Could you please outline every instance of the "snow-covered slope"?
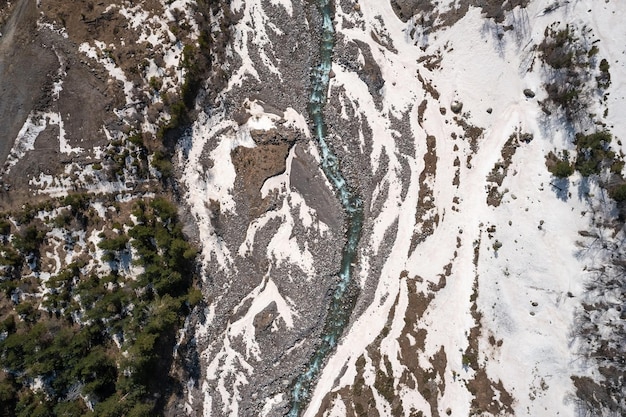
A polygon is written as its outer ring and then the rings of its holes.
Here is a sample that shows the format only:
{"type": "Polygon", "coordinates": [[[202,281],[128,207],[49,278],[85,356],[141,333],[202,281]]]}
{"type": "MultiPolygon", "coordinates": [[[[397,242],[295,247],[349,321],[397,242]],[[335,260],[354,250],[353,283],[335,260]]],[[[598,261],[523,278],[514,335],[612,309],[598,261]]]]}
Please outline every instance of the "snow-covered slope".
{"type": "MultiPolygon", "coordinates": [[[[618,2],[479,2],[449,1],[426,7],[422,2],[354,1],[335,1],[336,44],[325,115],[329,139],[349,184],[365,198],[365,220],[356,267],[359,290],[351,321],[338,348],[330,355],[311,395],[306,416],[381,415],[576,415],[588,405],[600,413],[600,400],[595,405],[581,380],[604,380],[577,330],[584,305],[598,304],[587,289],[611,255],[610,244],[597,245],[598,233],[610,243],[622,240],[621,224],[607,224],[617,213],[602,175],[587,178],[576,172],[567,179],[558,179],[547,169],[546,155],[566,150],[575,153],[574,133],[592,134],[601,122],[615,136],[610,148],[619,156],[625,128],[620,116],[626,104],[623,95],[625,30],[618,24],[626,16],[618,2]],[[561,29],[572,28],[572,43],[585,51],[586,75],[578,86],[584,107],[573,118],[553,101],[545,86],[561,74],[546,62],[547,27],[561,29]],[[595,86],[601,58],[609,61],[611,82],[606,89],[595,86]],[[399,7],[416,10],[412,16],[395,14],[399,7]]],[[[317,151],[306,123],[307,69],[315,62],[319,12],[305,1],[233,1],[231,10],[238,14],[228,88],[222,94],[221,104],[199,119],[180,154],[187,199],[196,218],[203,247],[208,303],[205,321],[196,328],[202,353],[202,378],[190,393],[189,414],[202,408],[204,415],[283,415],[289,404],[291,383],[302,370],[320,335],[342,244],[342,213],[316,163],[317,151]],[[260,167],[271,143],[294,143],[281,150],[285,172],[255,171],[242,164],[238,146],[246,148],[247,161],[260,167]]],[[[617,330],[597,321],[597,332],[608,337],[617,330]]],[[[624,302],[618,290],[610,301],[614,307],[624,302]]],[[[610,313],[600,320],[617,320],[610,313]]]]}
{"type": "MultiPolygon", "coordinates": [[[[626,10],[619,0],[251,0],[99,2],[51,0],[0,2],[0,119],[5,127],[0,136],[0,345],[2,409],[74,410],[75,414],[127,415],[162,411],[165,415],[214,416],[541,416],[624,415],[626,254],[623,248],[626,207],[625,152],[626,10]],[[61,346],[97,323],[100,345],[76,350],[85,355],[101,348],[105,377],[55,361],[34,367],[14,358],[30,332],[48,326],[51,335],[29,353],[46,352],[53,339],[61,346]],[[138,372],[144,366],[142,385],[128,383],[138,372]],[[184,243],[182,229],[199,253],[184,243]],[[335,347],[337,327],[344,327],[335,347]],[[354,254],[347,239],[358,244],[354,254]]],[[[31,355],[28,364],[43,361],[31,355]]]]}

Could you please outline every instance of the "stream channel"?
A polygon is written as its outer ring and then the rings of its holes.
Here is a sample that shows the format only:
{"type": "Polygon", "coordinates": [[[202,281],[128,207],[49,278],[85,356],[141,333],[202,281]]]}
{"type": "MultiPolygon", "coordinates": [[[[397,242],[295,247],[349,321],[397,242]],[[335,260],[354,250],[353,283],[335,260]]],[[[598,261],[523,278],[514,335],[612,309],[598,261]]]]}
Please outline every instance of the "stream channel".
{"type": "Polygon", "coordinates": [[[362,199],[350,189],[341,172],[338,158],[332,151],[328,144],[326,135],[327,131],[323,111],[327,98],[335,37],[333,22],[334,9],[331,0],[318,0],[318,6],[323,19],[320,49],[320,63],[314,69],[312,75],[312,90],[309,100],[309,113],[315,130],[314,134],[321,154],[321,166],[324,173],[334,187],[346,214],[347,224],[346,242],[343,248],[341,263],[338,275],[339,279],[330,304],[320,343],[301,374],[296,378],[291,395],[291,408],[287,416],[298,417],[306,407],[314,381],[317,377],[326,358],[336,346],[350,317],[354,304],[355,295],[352,290],[351,279],[363,222],[362,199]]]}

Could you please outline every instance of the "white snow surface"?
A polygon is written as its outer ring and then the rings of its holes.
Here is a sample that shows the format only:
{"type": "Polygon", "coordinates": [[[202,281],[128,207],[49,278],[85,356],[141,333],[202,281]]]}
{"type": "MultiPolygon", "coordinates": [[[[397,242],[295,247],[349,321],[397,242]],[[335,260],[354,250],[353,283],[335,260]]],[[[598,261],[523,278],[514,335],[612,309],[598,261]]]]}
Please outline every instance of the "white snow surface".
{"type": "Polygon", "coordinates": [[[69,143],[66,137],[62,118],[60,113],[52,112],[48,112],[32,111],[17,135],[4,167],[5,174],[23,158],[27,152],[35,149],[35,143],[38,136],[50,125],[56,125],[58,128],[58,133],[59,151],[67,155],[74,153],[78,154],[83,152],[83,149],[79,147],[72,147],[69,143]]]}
{"type": "MultiPolygon", "coordinates": [[[[242,64],[230,78],[228,89],[241,84],[246,77],[251,76],[259,80],[258,73],[250,56],[250,46],[253,45],[258,51],[263,64],[268,70],[282,78],[281,74],[278,68],[272,45],[268,35],[269,31],[279,34],[283,33],[267,14],[261,0],[234,0],[231,4],[231,9],[236,13],[240,13],[243,17],[236,23],[233,45],[234,51],[242,60],[242,64]]],[[[292,9],[290,0],[271,0],[272,5],[281,4],[291,15],[292,9]]]]}
{"type": "MultiPolygon", "coordinates": [[[[605,56],[616,57],[616,73],[624,74],[624,29],[609,30],[605,22],[626,18],[626,13],[613,3],[598,5],[589,1],[576,2],[543,17],[540,13],[550,2],[537,1],[508,13],[508,22],[515,23],[517,36],[507,36],[499,43],[478,9],[473,8],[455,25],[430,35],[426,52],[443,51],[440,69],[432,71],[417,63],[420,53],[387,2],[359,2],[363,26],[351,11],[337,6],[337,28],[349,40],[356,39],[368,43],[385,79],[382,109],[377,109],[365,84],[354,73],[335,63],[331,91],[341,85],[346,91],[342,105],[353,106],[373,129],[372,170],[376,169],[382,152],[389,156],[389,169],[383,180],[389,185],[388,198],[374,221],[374,229],[362,246],[377,250],[389,226],[396,220],[400,223],[391,252],[379,278],[375,298],[363,314],[356,318],[320,377],[305,416],[315,416],[326,394],[354,381],[356,360],[382,331],[394,301],[399,296],[391,331],[381,344],[381,352],[391,360],[395,376],[400,376],[403,366],[399,361],[396,338],[401,335],[406,286],[398,278],[403,270],[433,282],[450,261],[453,270],[445,288],[439,291],[419,324],[428,331],[424,353],[418,353],[424,364],[443,346],[447,354],[446,393],[438,402],[440,411],[450,409],[453,415],[466,415],[470,410],[470,397],[462,381],[471,379],[473,371],[463,366],[461,353],[467,348],[467,335],[474,322],[469,312],[473,276],[478,278],[478,309],[481,313],[480,359],[492,381],[500,381],[514,398],[514,414],[576,416],[571,375],[585,374],[570,330],[586,278],[585,267],[591,261],[577,255],[578,231],[588,229],[587,202],[574,194],[581,177],[572,177],[570,187],[572,197],[564,201],[556,196],[543,158],[551,149],[567,147],[564,132],[546,130],[537,101],[544,98],[541,67],[528,68],[532,43],[541,41],[545,27],[554,21],[583,21],[600,37],[599,48],[605,56]],[[437,138],[438,173],[431,184],[441,221],[435,232],[407,258],[406,254],[413,234],[419,174],[423,168],[424,137],[429,133],[437,138]],[[407,197],[401,199],[398,159],[388,121],[388,113],[402,114],[425,98],[429,99],[422,126],[413,125],[418,157],[409,161],[412,176],[407,197]],[[449,139],[456,126],[440,114],[439,106],[448,108],[453,99],[461,101],[469,123],[485,129],[479,149],[471,161],[472,169],[468,169],[462,157],[459,188],[452,186],[453,141],[449,139]],[[485,179],[500,156],[500,148],[515,130],[534,134],[534,141],[517,149],[501,189],[506,191],[500,207],[487,206],[485,195],[485,179]],[[369,34],[379,28],[382,21],[398,53],[375,42],[369,34]],[[436,102],[422,89],[415,75],[418,71],[441,94],[436,102]],[[487,341],[488,334],[504,343],[495,351],[487,341]],[[473,265],[474,245],[479,245],[480,257],[476,269],[473,265]],[[538,93],[534,101],[523,96],[525,87],[538,93]],[[492,239],[485,230],[490,224],[497,228],[492,239]],[[496,239],[504,245],[497,251],[492,247],[496,239]],[[335,379],[348,366],[339,383],[335,379]],[[462,242],[455,252],[457,235],[462,242]]],[[[617,120],[625,104],[618,80],[612,87],[609,111],[619,137],[625,125],[617,120]]],[[[406,411],[410,405],[430,416],[429,406],[415,390],[400,393],[406,411]]],[[[411,120],[417,120],[416,111],[411,111],[411,120]]]]}
{"type": "MultiPolygon", "coordinates": [[[[337,113],[346,122],[371,128],[371,138],[361,131],[354,139],[373,174],[387,164],[381,179],[373,188],[355,278],[364,287],[375,282],[374,299],[355,316],[321,372],[304,416],[313,417],[324,407],[324,416],[346,416],[341,390],[353,384],[359,371],[372,390],[379,415],[392,415],[389,403],[375,388],[378,368],[368,349],[374,345],[389,362],[396,384],[408,368],[400,353],[400,337],[407,337],[415,347],[415,358],[423,369],[431,369],[434,354],[445,351],[444,373],[432,379],[446,388],[437,399],[439,414],[470,415],[473,396],[466,384],[479,374],[464,362],[471,329],[479,326],[477,362],[493,384],[500,384],[513,399],[511,406],[514,415],[577,416],[572,375],[595,375],[581,359],[572,329],[592,266],[599,262],[600,252],[579,250],[580,231],[590,228],[589,197],[603,193],[593,182],[588,192],[579,192],[585,179],[573,174],[563,198],[546,167],[545,157],[550,151],[573,150],[571,139],[556,118],[547,119],[538,102],[548,97],[544,89],[547,73],[535,47],[543,39],[545,28],[554,22],[585,24],[599,40],[600,55],[610,57],[612,84],[608,91],[606,122],[616,138],[625,138],[626,126],[620,118],[626,108],[624,95],[626,31],[620,23],[626,18],[626,10],[613,1],[599,3],[587,0],[566,3],[547,14],[545,10],[552,1],[533,0],[524,8],[513,8],[500,26],[484,17],[480,8],[471,7],[465,16],[451,26],[424,33],[417,16],[403,24],[386,1],[371,1],[335,2],[338,48],[353,46],[355,39],[368,45],[385,82],[377,102],[360,74],[340,60],[334,61],[328,96],[339,98],[337,113]],[[427,332],[421,348],[413,335],[403,335],[405,315],[411,314],[408,277],[417,277],[417,292],[428,294],[447,269],[445,286],[435,292],[416,324],[427,332]],[[532,141],[518,145],[499,190],[502,194],[500,205],[488,205],[489,174],[503,158],[501,151],[513,134],[532,134],[532,141]],[[435,205],[423,218],[437,218],[431,235],[416,217],[421,192],[429,188],[435,205]],[[426,169],[427,137],[435,137],[436,169],[420,181],[426,169]],[[474,147],[455,118],[483,130],[474,147]],[[402,150],[397,139],[407,134],[414,150],[402,150]],[[399,132],[394,121],[408,117],[409,132],[399,132]],[[449,106],[455,99],[464,104],[461,115],[454,115],[449,106]],[[426,233],[426,238],[409,253],[415,234],[426,233]],[[373,268],[383,249],[389,249],[380,269],[373,268]],[[427,55],[442,57],[439,63],[429,67],[427,55]],[[365,367],[358,371],[356,361],[363,356],[365,367]],[[535,92],[535,98],[525,97],[525,88],[535,92]],[[329,401],[329,392],[339,396],[329,401]],[[515,30],[501,30],[511,24],[515,30]],[[387,233],[397,225],[396,234],[387,233]]],[[[235,215],[235,170],[229,155],[237,146],[254,147],[250,129],[270,130],[281,122],[310,136],[306,117],[288,107],[282,117],[264,111],[262,103],[245,100],[250,117],[243,126],[227,119],[224,108],[201,114],[179,155],[190,208],[197,221],[205,265],[215,260],[224,274],[236,272],[236,259],[248,257],[258,244],[257,234],[273,220],[282,222],[265,249],[271,265],[296,265],[310,278],[316,274],[315,259],[293,234],[296,221],[307,229],[328,230],[300,195],[289,187],[294,150],[287,156],[286,172],[266,180],[260,192],[264,199],[275,192],[283,198],[280,205],[245,224],[246,240],[231,252],[213,229],[210,201],[218,202],[221,212],[235,215]]],[[[208,378],[204,383],[204,416],[220,409],[220,415],[239,416],[242,387],[247,384],[264,347],[254,338],[254,317],[273,301],[277,304],[280,326],[297,326],[297,308],[281,295],[270,269],[265,278],[232,312],[237,318],[203,354],[208,378]],[[215,384],[217,391],[209,392],[208,380],[215,384]],[[242,350],[232,347],[236,341],[246,347],[242,350]]],[[[291,0],[233,0],[231,8],[242,15],[235,28],[234,54],[241,58],[241,65],[233,71],[227,90],[238,88],[247,77],[259,80],[259,65],[280,76],[273,50],[286,45],[271,45],[267,33],[280,31],[264,8],[269,3],[292,13],[291,0]],[[250,45],[257,47],[260,62],[250,59],[250,45]]],[[[417,390],[395,384],[406,414],[412,408],[432,417],[429,403],[417,390]]],[[[261,415],[269,415],[288,400],[289,392],[264,399],[261,415]]],[[[205,337],[216,310],[209,309],[209,318],[196,334],[205,337]]],[[[366,58],[361,52],[354,65],[364,65],[366,58]]],[[[454,1],[440,3],[440,10],[453,7],[454,1]]],[[[614,140],[614,151],[626,150],[614,140]]],[[[313,146],[306,150],[319,160],[313,146]]]]}

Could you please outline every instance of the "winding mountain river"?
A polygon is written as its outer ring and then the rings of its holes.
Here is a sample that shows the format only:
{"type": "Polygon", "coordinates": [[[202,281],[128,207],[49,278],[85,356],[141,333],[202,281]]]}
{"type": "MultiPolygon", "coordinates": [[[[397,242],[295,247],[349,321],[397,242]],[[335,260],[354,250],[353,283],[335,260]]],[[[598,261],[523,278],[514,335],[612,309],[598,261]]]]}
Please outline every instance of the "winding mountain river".
{"type": "Polygon", "coordinates": [[[320,62],[312,73],[312,90],[309,101],[309,111],[315,130],[315,134],[321,154],[321,164],[323,172],[336,189],[338,196],[346,214],[347,222],[347,238],[342,254],[338,283],[334,293],[320,343],[302,374],[297,378],[292,391],[292,406],[288,414],[289,417],[296,417],[300,415],[307,403],[314,380],[318,375],[324,360],[335,347],[349,319],[354,303],[354,295],[350,290],[351,278],[363,221],[362,199],[350,189],[341,172],[338,158],[332,151],[327,141],[323,110],[327,97],[335,36],[333,24],[333,13],[332,0],[318,0],[318,6],[323,18],[322,33],[320,49],[320,62]]]}

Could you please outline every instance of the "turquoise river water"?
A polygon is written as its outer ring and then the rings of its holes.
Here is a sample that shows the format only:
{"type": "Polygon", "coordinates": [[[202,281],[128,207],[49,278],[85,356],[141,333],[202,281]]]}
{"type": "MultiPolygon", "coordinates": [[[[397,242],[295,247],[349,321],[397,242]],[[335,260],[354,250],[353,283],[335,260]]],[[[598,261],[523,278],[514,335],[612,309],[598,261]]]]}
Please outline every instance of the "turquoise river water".
{"type": "Polygon", "coordinates": [[[312,90],[309,101],[309,113],[315,129],[315,136],[320,152],[322,170],[335,189],[346,214],[347,222],[346,242],[343,248],[341,263],[338,275],[339,281],[335,289],[320,342],[303,373],[296,380],[292,391],[291,408],[287,416],[296,417],[300,415],[307,403],[314,381],[318,375],[325,359],[334,349],[348,322],[354,303],[354,295],[350,290],[355,259],[363,221],[362,199],[349,187],[341,172],[339,161],[328,144],[326,124],[323,115],[323,108],[326,103],[332,62],[335,37],[333,22],[333,9],[331,0],[318,0],[318,6],[323,18],[320,52],[321,61],[313,71],[312,78],[312,90]]]}

